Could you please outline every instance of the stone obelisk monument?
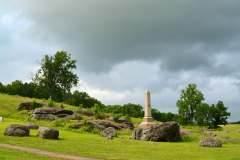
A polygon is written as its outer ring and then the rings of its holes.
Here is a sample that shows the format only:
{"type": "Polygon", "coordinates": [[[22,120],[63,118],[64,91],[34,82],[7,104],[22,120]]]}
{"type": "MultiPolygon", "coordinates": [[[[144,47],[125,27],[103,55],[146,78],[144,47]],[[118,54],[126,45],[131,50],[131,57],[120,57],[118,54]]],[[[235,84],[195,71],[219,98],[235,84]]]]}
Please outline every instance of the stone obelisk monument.
{"type": "Polygon", "coordinates": [[[148,89],[147,89],[145,93],[145,114],[143,120],[143,121],[140,125],[139,123],[139,128],[143,128],[144,129],[148,128],[153,125],[157,125],[153,122],[153,120],[151,112],[151,104],[150,93],[148,89]]]}

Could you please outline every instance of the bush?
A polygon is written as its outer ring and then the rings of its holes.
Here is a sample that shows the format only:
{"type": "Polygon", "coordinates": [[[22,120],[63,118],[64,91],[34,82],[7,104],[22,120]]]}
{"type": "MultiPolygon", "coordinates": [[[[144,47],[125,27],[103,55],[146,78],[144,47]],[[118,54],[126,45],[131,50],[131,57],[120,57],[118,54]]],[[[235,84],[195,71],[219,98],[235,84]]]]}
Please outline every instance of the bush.
{"type": "Polygon", "coordinates": [[[61,103],[60,108],[65,108],[63,104],[62,105],[61,103]]]}
{"type": "Polygon", "coordinates": [[[38,108],[38,103],[34,100],[31,105],[31,109],[34,110],[36,108],[38,108]]]}
{"type": "Polygon", "coordinates": [[[47,106],[50,107],[54,107],[54,102],[50,97],[48,100],[47,106]]]}
{"type": "Polygon", "coordinates": [[[79,104],[79,105],[78,109],[81,110],[82,110],[83,106],[83,104],[79,104]]]}
{"type": "Polygon", "coordinates": [[[114,122],[118,122],[118,119],[123,115],[121,114],[117,114],[113,115],[113,120],[114,122]]]}
{"type": "Polygon", "coordinates": [[[95,114],[95,118],[98,119],[104,119],[106,118],[102,115],[98,113],[99,114],[95,114]]]}
{"type": "Polygon", "coordinates": [[[125,119],[131,121],[131,117],[127,114],[126,113],[125,119]]]}

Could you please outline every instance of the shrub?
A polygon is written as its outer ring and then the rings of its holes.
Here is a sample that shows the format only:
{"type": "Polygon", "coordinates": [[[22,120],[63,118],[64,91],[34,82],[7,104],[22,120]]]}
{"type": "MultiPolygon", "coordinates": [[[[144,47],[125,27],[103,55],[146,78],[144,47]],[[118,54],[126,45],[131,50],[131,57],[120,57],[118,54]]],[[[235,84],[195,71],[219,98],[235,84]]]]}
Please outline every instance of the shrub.
{"type": "Polygon", "coordinates": [[[114,122],[118,122],[118,119],[123,115],[121,114],[117,114],[113,115],[113,120],[114,122]]]}
{"type": "Polygon", "coordinates": [[[77,120],[70,120],[70,122],[66,124],[64,128],[68,130],[75,129],[77,128],[76,124],[77,120]]]}
{"type": "Polygon", "coordinates": [[[38,108],[38,103],[34,100],[31,105],[31,109],[34,110],[36,108],[38,108]]]}
{"type": "Polygon", "coordinates": [[[81,110],[82,110],[83,106],[83,104],[79,104],[79,105],[78,109],[81,110]]]}
{"type": "Polygon", "coordinates": [[[65,126],[65,122],[64,122],[63,118],[58,118],[60,119],[57,119],[51,122],[51,125],[54,127],[64,127],[65,126]]]}
{"type": "Polygon", "coordinates": [[[61,103],[60,108],[65,108],[63,104],[62,105],[61,103]]]}
{"type": "Polygon", "coordinates": [[[48,100],[47,106],[50,107],[54,107],[54,102],[50,97],[48,100]]]}
{"type": "Polygon", "coordinates": [[[99,114],[95,114],[96,119],[104,119],[106,118],[102,115],[98,113],[99,114]]]}
{"type": "Polygon", "coordinates": [[[126,113],[125,119],[131,121],[131,117],[127,114],[126,113]]]}

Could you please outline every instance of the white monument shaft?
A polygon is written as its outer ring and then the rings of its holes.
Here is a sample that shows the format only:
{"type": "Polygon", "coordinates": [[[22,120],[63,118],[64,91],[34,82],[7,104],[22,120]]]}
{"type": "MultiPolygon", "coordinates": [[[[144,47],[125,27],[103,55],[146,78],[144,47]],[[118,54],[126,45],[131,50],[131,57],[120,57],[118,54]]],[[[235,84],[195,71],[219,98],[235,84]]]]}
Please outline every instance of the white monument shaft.
{"type": "Polygon", "coordinates": [[[153,122],[153,120],[151,112],[151,102],[150,93],[148,89],[147,89],[145,93],[145,112],[143,120],[144,121],[140,124],[139,125],[140,128],[148,128],[153,125],[157,125],[153,122]]]}

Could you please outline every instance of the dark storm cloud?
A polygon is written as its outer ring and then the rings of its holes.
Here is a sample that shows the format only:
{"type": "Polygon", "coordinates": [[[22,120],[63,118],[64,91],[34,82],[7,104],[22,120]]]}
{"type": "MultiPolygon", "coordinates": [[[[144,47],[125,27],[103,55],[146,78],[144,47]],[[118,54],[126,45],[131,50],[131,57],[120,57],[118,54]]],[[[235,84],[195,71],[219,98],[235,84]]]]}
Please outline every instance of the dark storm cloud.
{"type": "Polygon", "coordinates": [[[28,34],[32,39],[39,40],[48,45],[51,43],[60,45],[74,55],[78,60],[79,66],[85,70],[95,72],[105,72],[110,70],[114,65],[131,60],[137,60],[163,62],[161,67],[174,72],[181,70],[192,70],[202,68],[212,68],[215,56],[220,52],[237,51],[238,46],[232,44],[237,42],[239,45],[240,35],[240,3],[236,1],[160,1],[153,1],[149,2],[140,0],[134,1],[112,1],[44,1],[28,1],[18,4],[24,18],[31,20],[33,24],[28,34]]]}

